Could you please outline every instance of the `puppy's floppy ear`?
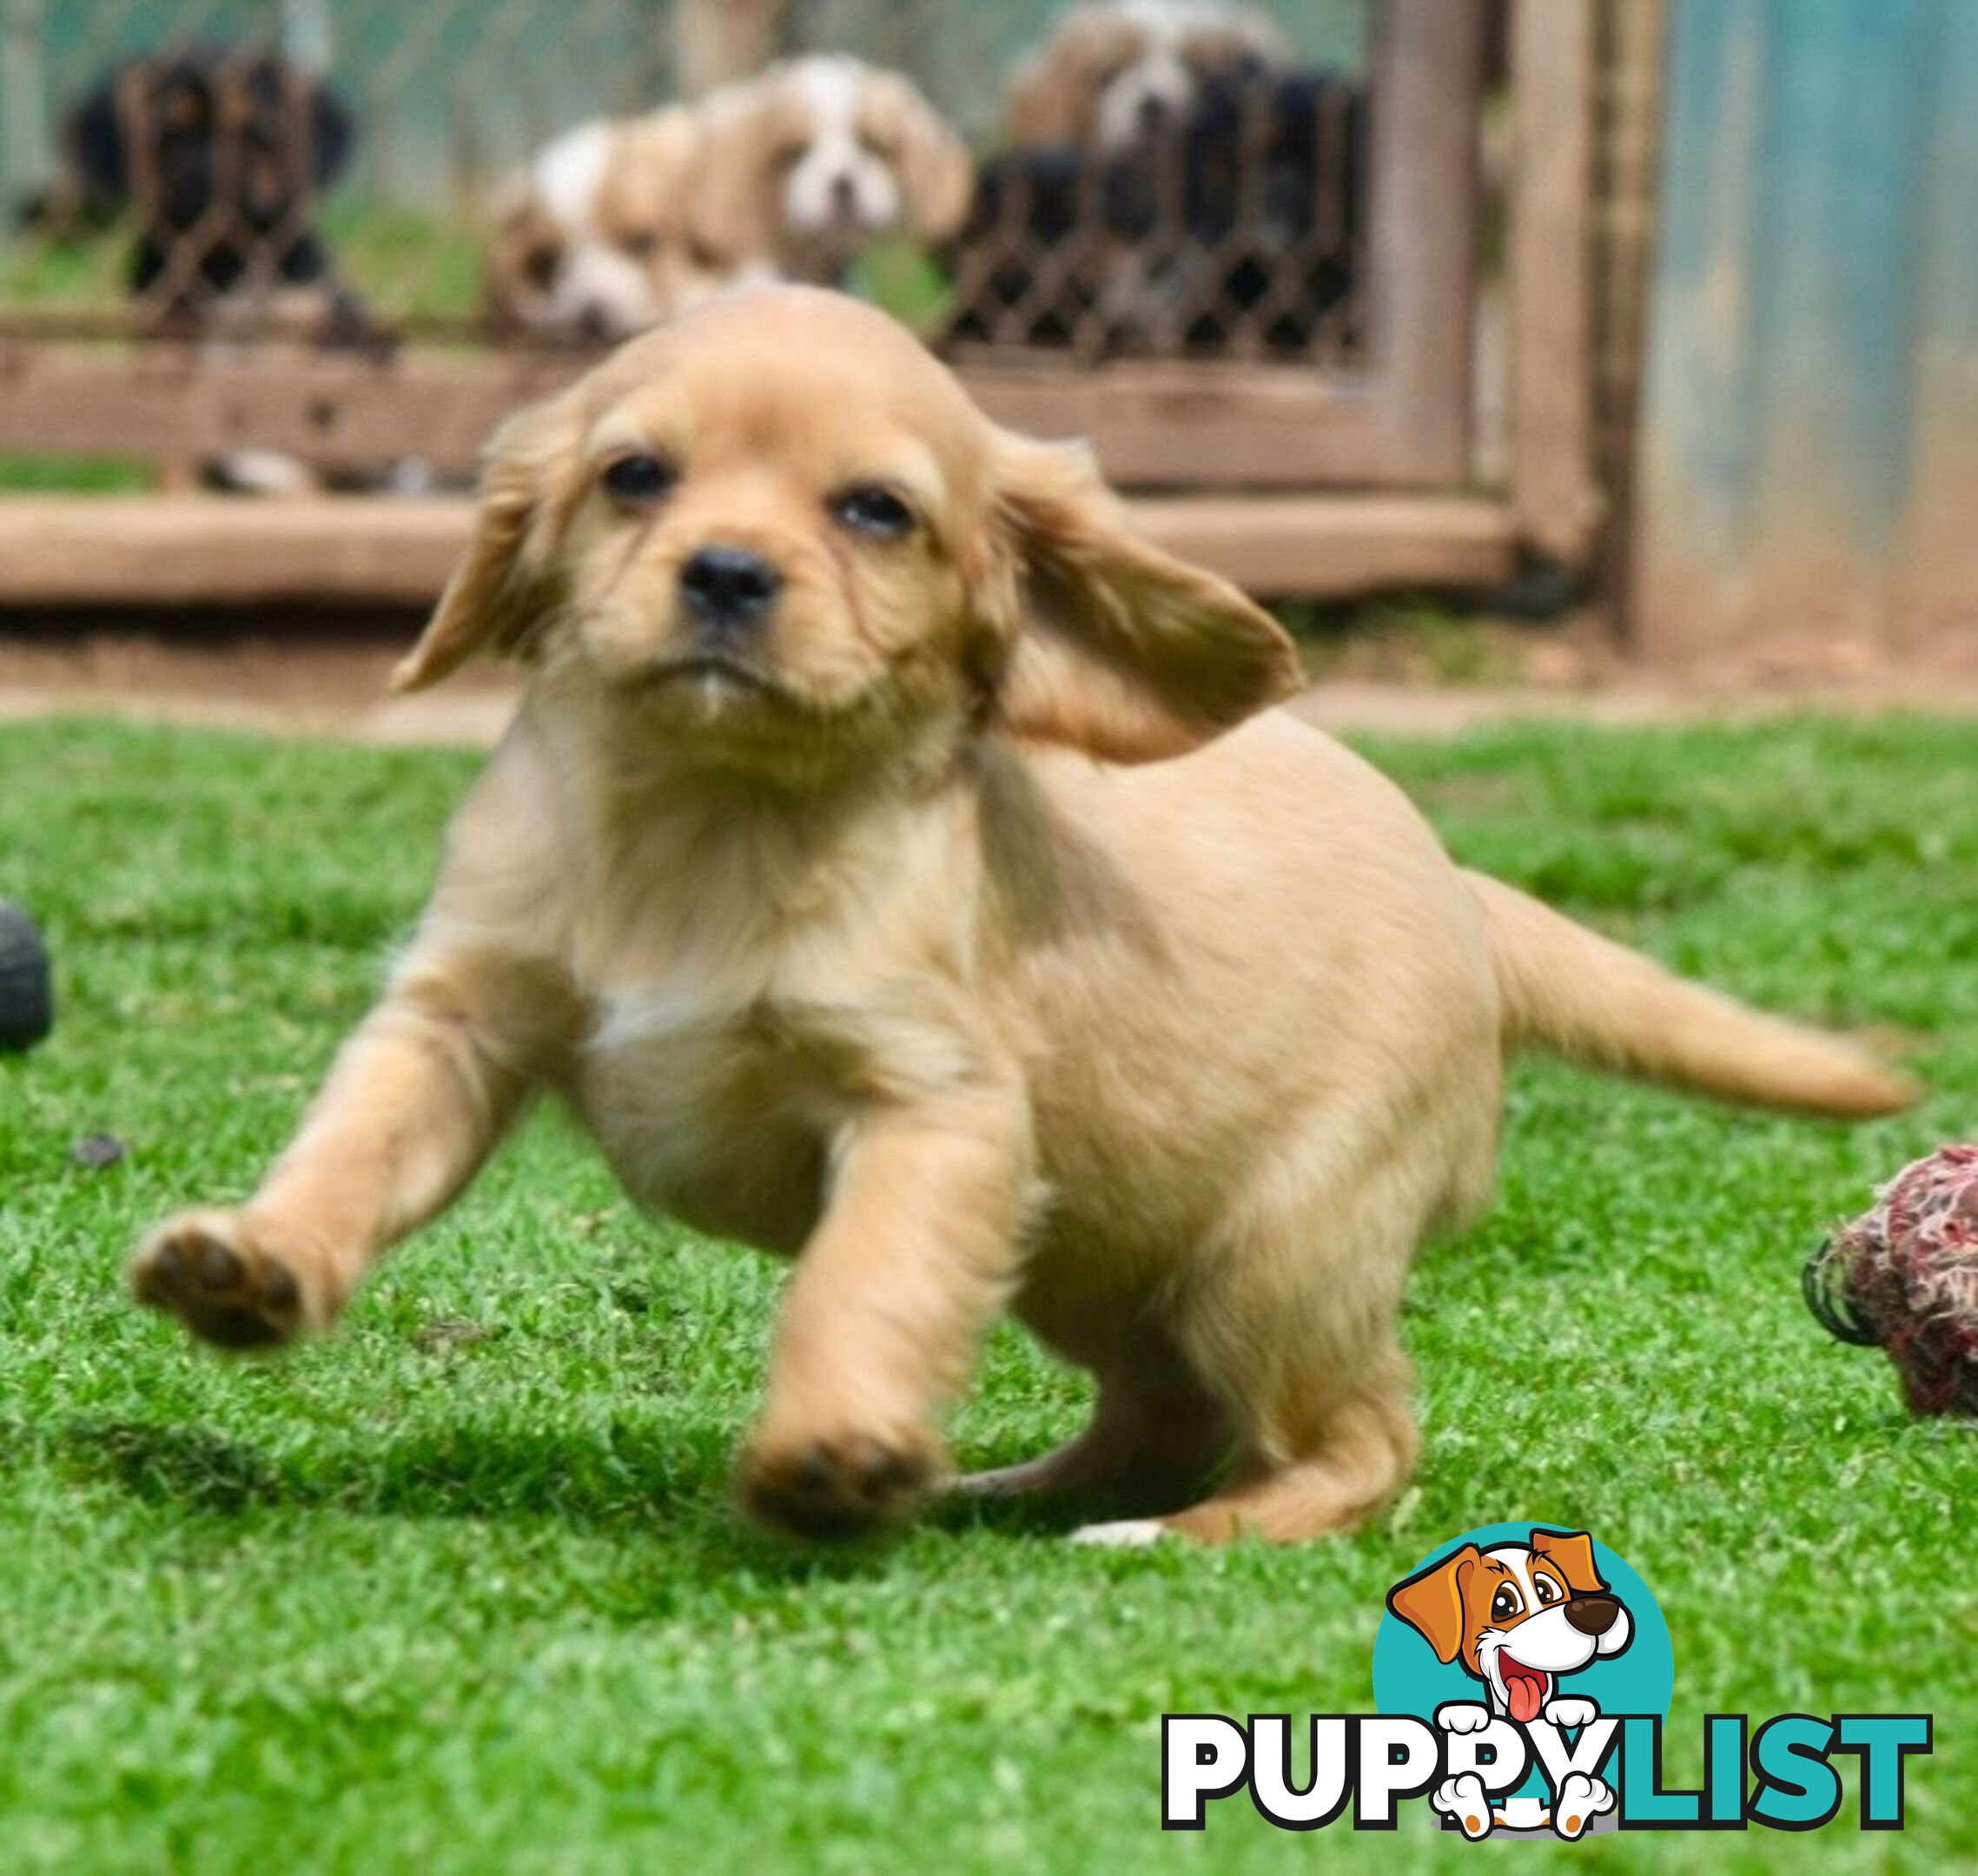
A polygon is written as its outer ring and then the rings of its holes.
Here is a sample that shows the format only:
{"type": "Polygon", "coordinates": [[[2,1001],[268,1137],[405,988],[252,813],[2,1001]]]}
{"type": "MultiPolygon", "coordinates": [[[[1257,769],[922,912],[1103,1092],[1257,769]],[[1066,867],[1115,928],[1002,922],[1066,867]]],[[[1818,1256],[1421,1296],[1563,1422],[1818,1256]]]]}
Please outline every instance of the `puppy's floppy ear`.
{"type": "Polygon", "coordinates": [[[1061,15],[1055,31],[1019,70],[1009,91],[1009,125],[1017,147],[1088,143],[1095,129],[1101,98],[1109,78],[1147,50],[1145,30],[1120,8],[1101,4],[1070,8],[1061,15]]]}
{"type": "Polygon", "coordinates": [[[897,140],[897,162],[908,223],[915,235],[929,241],[944,241],[958,233],[973,199],[975,175],[973,161],[965,145],[909,81],[890,72],[874,79],[880,103],[893,128],[897,140]]]}
{"type": "Polygon", "coordinates": [[[1474,1543],[1465,1543],[1448,1556],[1393,1588],[1386,1604],[1395,1615],[1417,1629],[1426,1639],[1441,1663],[1452,1662],[1462,1648],[1465,1627],[1463,1596],[1470,1572],[1481,1562],[1481,1553],[1474,1543]]]}
{"type": "Polygon", "coordinates": [[[1008,115],[1010,135],[1015,146],[1022,149],[1081,142],[1085,129],[1078,89],[1078,77],[1068,59],[1047,49],[1027,62],[1017,72],[1008,92],[1008,115]]]}
{"type": "Polygon", "coordinates": [[[1020,67],[1011,84],[1008,99],[1009,128],[1018,148],[1084,143],[1091,135],[1104,73],[1135,53],[1139,39],[1132,27],[1096,9],[1075,9],[1061,16],[1056,30],[1020,67]]]}
{"type": "Polygon", "coordinates": [[[559,602],[553,575],[553,556],[561,526],[577,488],[576,459],[581,408],[572,390],[523,410],[500,426],[487,448],[474,532],[415,648],[393,671],[390,687],[400,693],[423,689],[440,680],[475,655],[518,655],[526,651],[545,614],[559,602]]]}
{"type": "Polygon", "coordinates": [[[698,109],[699,136],[686,167],[683,201],[689,239],[711,261],[733,269],[779,258],[780,222],[772,197],[778,139],[791,135],[789,100],[778,69],[775,68],[712,94],[698,109]]]}
{"type": "Polygon", "coordinates": [[[1531,1546],[1535,1553],[1550,1560],[1560,1569],[1570,1589],[1578,1595],[1604,1592],[1609,1587],[1598,1574],[1590,1535],[1583,1532],[1562,1532],[1535,1529],[1531,1533],[1531,1546]]]}
{"type": "Polygon", "coordinates": [[[1071,745],[1105,760],[1130,763],[1163,759],[1196,747],[1294,690],[1300,673],[1293,643],[1271,617],[1222,578],[1176,559],[1139,536],[1083,447],[1036,442],[1001,433],[996,439],[988,605],[991,630],[986,657],[991,723],[1015,735],[1071,745]]]}

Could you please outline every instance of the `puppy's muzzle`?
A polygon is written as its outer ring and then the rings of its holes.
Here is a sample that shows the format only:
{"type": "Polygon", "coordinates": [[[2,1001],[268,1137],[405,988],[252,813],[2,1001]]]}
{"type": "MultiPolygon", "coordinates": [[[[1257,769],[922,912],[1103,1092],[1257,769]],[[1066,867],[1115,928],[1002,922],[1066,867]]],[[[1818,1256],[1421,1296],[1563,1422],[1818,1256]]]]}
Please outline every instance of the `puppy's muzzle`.
{"type": "Polygon", "coordinates": [[[704,626],[718,633],[729,633],[754,625],[769,611],[783,585],[782,575],[773,564],[751,549],[718,545],[699,548],[682,565],[678,577],[679,591],[687,611],[704,626]]]}
{"type": "Polygon", "coordinates": [[[1617,1598],[1603,1595],[1572,1596],[1565,1605],[1565,1614],[1569,1625],[1583,1635],[1597,1636],[1605,1634],[1614,1624],[1620,1614],[1620,1605],[1617,1598]]]}

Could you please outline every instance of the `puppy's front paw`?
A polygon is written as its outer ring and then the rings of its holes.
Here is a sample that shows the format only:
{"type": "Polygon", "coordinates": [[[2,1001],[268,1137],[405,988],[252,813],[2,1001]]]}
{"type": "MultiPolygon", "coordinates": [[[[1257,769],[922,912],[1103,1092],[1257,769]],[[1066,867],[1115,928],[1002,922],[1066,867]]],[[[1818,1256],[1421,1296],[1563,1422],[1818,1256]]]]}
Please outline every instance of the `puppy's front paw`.
{"type": "Polygon", "coordinates": [[[1490,1722],[1491,1715],[1487,1707],[1479,1703],[1457,1701],[1442,1703],[1435,1709],[1434,1722],[1443,1731],[1458,1734],[1466,1734],[1483,1731],[1490,1722]]]}
{"type": "Polygon", "coordinates": [[[1552,1810],[1553,1826],[1558,1836],[1571,1840],[1581,1835],[1597,1815],[1613,1808],[1615,1795],[1604,1781],[1577,1772],[1565,1777],[1552,1810]]]}
{"type": "Polygon", "coordinates": [[[141,1246],[129,1268],[131,1289],[140,1304],[176,1315],[200,1338],[233,1351],[272,1347],[292,1339],[304,1325],[307,1313],[301,1283],[290,1265],[256,1244],[236,1215],[215,1212],[186,1213],[155,1231],[141,1246]]]}
{"type": "Polygon", "coordinates": [[[1489,1801],[1479,1778],[1474,1774],[1465,1774],[1443,1781],[1432,1794],[1431,1806],[1438,1813],[1453,1820],[1469,1840],[1477,1840],[1486,1835],[1492,1827],[1492,1817],[1489,1801]]]}
{"type": "Polygon", "coordinates": [[[1547,1703],[1544,1714],[1545,1718],[1555,1727],[1576,1729],[1590,1724],[1598,1716],[1598,1708],[1592,1700],[1573,1697],[1558,1697],[1547,1703]]]}
{"type": "Polygon", "coordinates": [[[810,1539],[836,1540],[854,1537],[903,1523],[921,1509],[933,1493],[944,1470],[940,1451],[931,1437],[917,1432],[882,1436],[861,1433],[785,1443],[759,1442],[744,1457],[738,1485],[743,1509],[754,1522],[787,1535],[810,1539]]]}

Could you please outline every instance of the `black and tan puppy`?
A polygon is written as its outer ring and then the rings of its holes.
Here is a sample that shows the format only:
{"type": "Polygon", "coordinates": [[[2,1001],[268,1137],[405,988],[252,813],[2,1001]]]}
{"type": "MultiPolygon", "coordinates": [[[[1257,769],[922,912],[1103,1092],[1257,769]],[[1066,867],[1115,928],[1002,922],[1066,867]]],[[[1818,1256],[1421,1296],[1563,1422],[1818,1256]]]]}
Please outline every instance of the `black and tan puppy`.
{"type": "Polygon", "coordinates": [[[199,44],[178,52],[137,58],[110,71],[71,112],[66,142],[83,197],[105,208],[129,208],[136,220],[129,288],[169,326],[189,331],[209,330],[233,301],[258,301],[265,311],[278,302],[284,325],[313,324],[313,336],[331,343],[373,343],[377,336],[356,300],[339,284],[318,216],[319,199],[345,169],[355,144],[355,122],[348,107],[326,82],[272,53],[199,44]]]}

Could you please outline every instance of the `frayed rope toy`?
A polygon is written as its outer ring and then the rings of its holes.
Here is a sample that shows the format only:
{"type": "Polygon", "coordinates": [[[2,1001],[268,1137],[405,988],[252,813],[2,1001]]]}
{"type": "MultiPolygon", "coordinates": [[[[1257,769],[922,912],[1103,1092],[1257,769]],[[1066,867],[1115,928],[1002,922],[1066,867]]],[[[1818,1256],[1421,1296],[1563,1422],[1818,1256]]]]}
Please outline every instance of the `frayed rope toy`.
{"type": "Polygon", "coordinates": [[[1898,1371],[1908,1406],[1918,1415],[1958,1414],[1978,1417],[1978,1145],[1949,1145],[1906,1167],[1879,1192],[1875,1206],[1829,1238],[1807,1263],[1802,1278],[1807,1303],[1822,1324],[1843,1342],[1883,1347],[1898,1371]]]}

